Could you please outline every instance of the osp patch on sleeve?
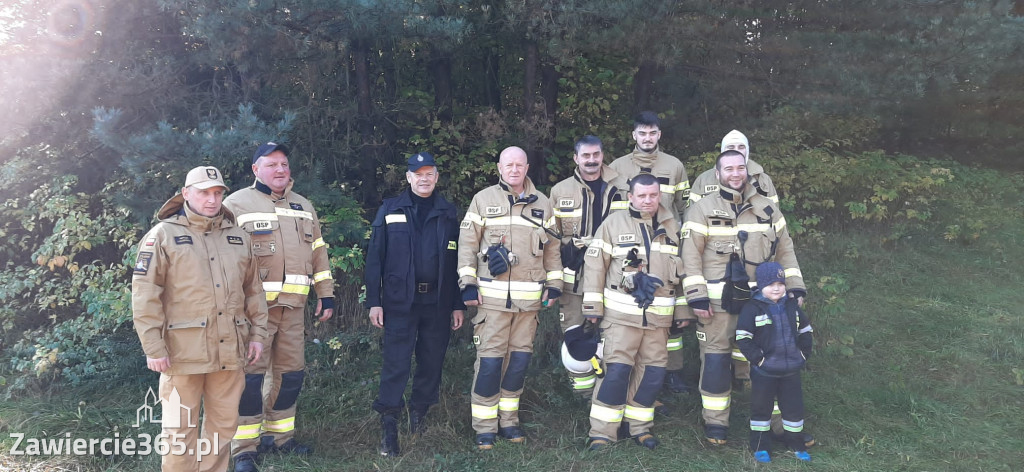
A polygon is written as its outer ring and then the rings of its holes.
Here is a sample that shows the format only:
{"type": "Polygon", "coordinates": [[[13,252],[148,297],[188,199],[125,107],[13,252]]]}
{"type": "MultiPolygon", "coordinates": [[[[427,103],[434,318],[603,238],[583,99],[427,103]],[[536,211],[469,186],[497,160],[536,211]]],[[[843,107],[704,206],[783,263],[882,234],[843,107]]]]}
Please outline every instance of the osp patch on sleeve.
{"type": "Polygon", "coordinates": [[[474,335],[473,338],[473,344],[478,346],[482,343],[481,342],[480,336],[476,335],[474,335]]]}
{"type": "Polygon", "coordinates": [[[470,220],[463,220],[460,225],[460,229],[467,229],[471,227],[472,223],[470,220]]]}
{"type": "Polygon", "coordinates": [[[253,227],[254,231],[267,231],[272,230],[272,225],[271,221],[262,220],[264,221],[253,221],[253,227]]]}
{"type": "Polygon", "coordinates": [[[187,235],[174,236],[174,241],[176,245],[186,245],[184,244],[192,245],[193,243],[191,236],[187,235]]]}
{"type": "Polygon", "coordinates": [[[688,228],[684,228],[681,232],[681,239],[688,239],[690,235],[690,229],[688,228]]]}
{"type": "Polygon", "coordinates": [[[696,331],[696,336],[698,340],[702,342],[706,342],[707,338],[706,333],[700,331],[696,331]]]}
{"type": "Polygon", "coordinates": [[[600,253],[600,249],[597,247],[589,247],[586,252],[585,255],[587,257],[598,257],[600,253]]]}
{"type": "Polygon", "coordinates": [[[151,252],[140,252],[137,257],[136,263],[133,271],[134,275],[146,275],[150,266],[153,253],[151,252]]]}
{"type": "Polygon", "coordinates": [[[241,237],[237,236],[229,236],[231,235],[227,236],[227,240],[228,244],[237,245],[243,245],[243,240],[241,237]]]}
{"type": "Polygon", "coordinates": [[[573,208],[575,205],[575,201],[572,199],[559,199],[558,204],[559,208],[573,208]]]}
{"type": "Polygon", "coordinates": [[[635,234],[621,234],[617,236],[617,243],[621,244],[624,243],[636,243],[637,239],[635,234]]]}
{"type": "Polygon", "coordinates": [[[486,216],[499,215],[504,214],[503,210],[501,206],[487,206],[484,212],[486,216]]]}
{"type": "Polygon", "coordinates": [[[720,189],[719,185],[715,184],[711,184],[713,185],[705,185],[704,188],[704,193],[706,194],[718,191],[720,189]]]}

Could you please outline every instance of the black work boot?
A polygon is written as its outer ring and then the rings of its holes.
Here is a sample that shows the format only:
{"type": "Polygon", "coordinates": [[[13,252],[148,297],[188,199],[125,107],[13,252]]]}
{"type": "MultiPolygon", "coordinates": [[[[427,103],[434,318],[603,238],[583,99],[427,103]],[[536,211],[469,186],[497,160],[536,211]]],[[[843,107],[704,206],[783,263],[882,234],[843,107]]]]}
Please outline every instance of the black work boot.
{"type": "Polygon", "coordinates": [[[398,419],[393,415],[381,415],[380,419],[382,431],[382,437],[379,451],[381,455],[391,457],[400,455],[400,451],[398,437],[398,419]]]}
{"type": "Polygon", "coordinates": [[[411,435],[420,435],[425,431],[427,426],[426,423],[425,418],[427,411],[418,409],[409,409],[409,431],[411,435]]]}
{"type": "Polygon", "coordinates": [[[257,452],[244,452],[234,456],[234,466],[233,468],[234,472],[257,472],[258,470],[256,463],[258,458],[257,452]]]}

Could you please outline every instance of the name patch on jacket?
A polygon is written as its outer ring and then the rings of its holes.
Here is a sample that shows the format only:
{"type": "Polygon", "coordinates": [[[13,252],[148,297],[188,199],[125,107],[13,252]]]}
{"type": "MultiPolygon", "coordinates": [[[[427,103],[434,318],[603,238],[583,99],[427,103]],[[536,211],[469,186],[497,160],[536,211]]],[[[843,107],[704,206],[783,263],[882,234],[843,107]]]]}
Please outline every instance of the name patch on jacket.
{"type": "Polygon", "coordinates": [[[558,206],[562,208],[573,208],[575,205],[575,201],[572,199],[560,199],[558,202],[558,206]]]}
{"type": "Polygon", "coordinates": [[[485,215],[499,215],[503,213],[503,210],[501,206],[489,206],[485,208],[485,215]]]}
{"type": "Polygon", "coordinates": [[[543,219],[544,215],[544,210],[542,209],[531,209],[531,216],[535,218],[538,218],[543,219]]]}
{"type": "Polygon", "coordinates": [[[297,203],[291,203],[290,201],[289,205],[291,209],[295,210],[302,211],[303,209],[302,205],[297,203]]]}
{"type": "Polygon", "coordinates": [[[730,217],[729,213],[719,209],[713,209],[712,211],[712,215],[714,216],[723,217],[730,217]]]}
{"type": "Polygon", "coordinates": [[[241,237],[237,236],[227,236],[227,240],[228,244],[239,245],[243,245],[243,240],[241,237]]]}
{"type": "Polygon", "coordinates": [[[146,275],[148,271],[151,261],[153,254],[152,252],[140,252],[137,257],[137,260],[134,269],[134,275],[146,275]]]}
{"type": "Polygon", "coordinates": [[[192,245],[193,243],[191,236],[187,235],[183,235],[179,236],[175,236],[174,241],[176,245],[186,245],[184,244],[192,245]]]}
{"type": "Polygon", "coordinates": [[[621,234],[617,236],[617,243],[635,243],[637,240],[635,234],[621,234]]]}

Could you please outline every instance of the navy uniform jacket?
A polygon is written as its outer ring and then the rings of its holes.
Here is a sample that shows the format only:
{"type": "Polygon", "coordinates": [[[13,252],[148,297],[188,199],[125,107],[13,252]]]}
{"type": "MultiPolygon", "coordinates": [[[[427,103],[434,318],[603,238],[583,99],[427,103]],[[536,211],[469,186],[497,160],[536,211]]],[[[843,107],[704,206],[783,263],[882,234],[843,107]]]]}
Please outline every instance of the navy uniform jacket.
{"type": "Polygon", "coordinates": [[[426,218],[425,228],[415,228],[411,190],[407,189],[396,197],[385,199],[372,224],[372,230],[364,273],[366,289],[365,307],[381,306],[386,313],[408,313],[413,303],[416,292],[415,264],[426,259],[415,253],[416,243],[423,231],[436,231],[438,258],[437,290],[438,310],[443,313],[465,309],[458,283],[457,265],[458,259],[457,242],[459,238],[459,223],[455,207],[440,195],[436,195],[433,208],[426,218]]]}

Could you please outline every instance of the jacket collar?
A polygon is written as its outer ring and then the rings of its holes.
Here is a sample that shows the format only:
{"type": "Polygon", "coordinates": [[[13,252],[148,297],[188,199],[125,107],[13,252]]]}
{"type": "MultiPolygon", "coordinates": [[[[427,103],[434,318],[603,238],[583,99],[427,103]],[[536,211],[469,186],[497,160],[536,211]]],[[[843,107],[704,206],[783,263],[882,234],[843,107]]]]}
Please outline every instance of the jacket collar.
{"type": "Polygon", "coordinates": [[[254,183],[253,186],[256,190],[277,200],[286,196],[290,193],[294,184],[294,180],[290,179],[283,193],[281,194],[275,194],[270,187],[265,184],[257,178],[254,183]]]}
{"type": "Polygon", "coordinates": [[[206,231],[213,228],[222,227],[229,227],[235,225],[235,216],[227,207],[222,205],[220,214],[213,217],[205,217],[194,212],[186,205],[183,195],[179,193],[174,196],[163,204],[157,213],[157,219],[161,221],[187,226],[196,227],[206,231]]]}
{"type": "Polygon", "coordinates": [[[749,200],[752,196],[756,194],[756,189],[748,182],[744,187],[742,192],[731,189],[723,186],[719,183],[719,193],[723,199],[730,203],[739,204],[749,200]]]}
{"type": "MultiPolygon", "coordinates": [[[[600,179],[606,183],[610,183],[614,180],[619,176],[618,172],[617,172],[606,164],[602,164],[602,170],[600,179]]],[[[583,185],[587,185],[585,179],[584,181],[579,171],[578,165],[574,170],[574,178],[579,184],[583,185]]]]}
{"type": "MultiPolygon", "coordinates": [[[[523,187],[524,185],[524,190],[523,195],[528,198],[531,195],[536,194],[536,190],[533,184],[531,179],[529,177],[525,177],[523,187]]],[[[519,197],[506,181],[502,178],[499,177],[499,181],[498,184],[501,189],[511,195],[514,199],[518,199],[519,197]]]]}
{"type": "Polygon", "coordinates": [[[635,147],[633,152],[631,154],[632,161],[638,166],[648,168],[653,168],[661,153],[660,145],[650,152],[642,151],[639,147],[635,147]]]}

